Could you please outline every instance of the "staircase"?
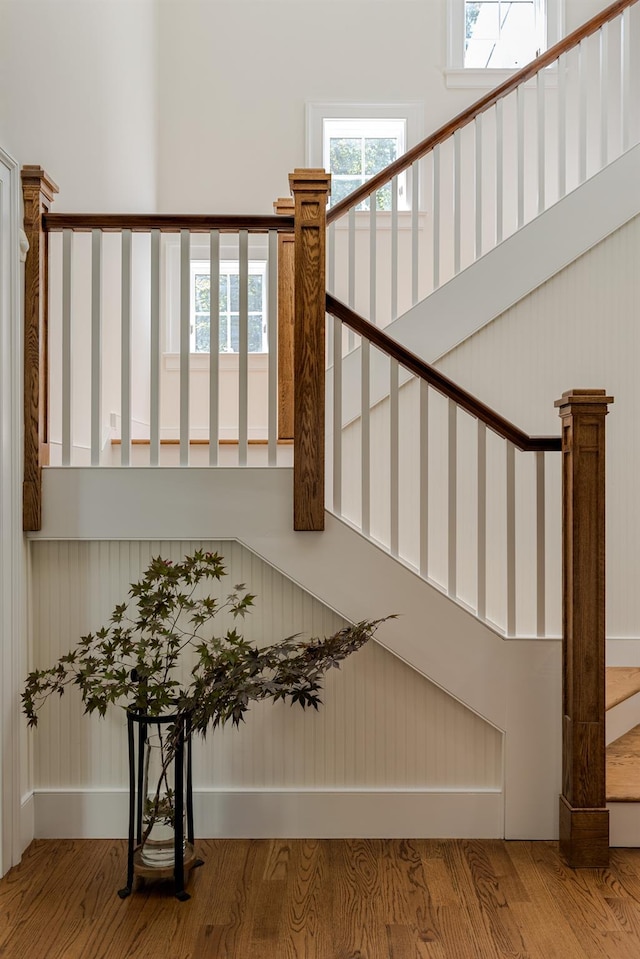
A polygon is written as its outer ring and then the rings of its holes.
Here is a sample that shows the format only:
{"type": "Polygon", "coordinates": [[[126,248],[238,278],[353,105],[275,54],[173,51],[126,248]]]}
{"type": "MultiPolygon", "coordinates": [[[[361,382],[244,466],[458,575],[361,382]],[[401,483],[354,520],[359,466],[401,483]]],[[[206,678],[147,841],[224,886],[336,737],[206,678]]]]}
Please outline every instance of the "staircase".
{"type": "Polygon", "coordinates": [[[640,846],[640,667],[608,667],[606,671],[606,703],[607,749],[606,791],[608,807],[610,811],[610,841],[612,846],[640,846]]]}
{"type": "MultiPolygon", "coordinates": [[[[604,543],[604,502],[598,485],[604,473],[604,391],[575,390],[576,407],[601,406],[589,451],[602,468],[590,487],[593,498],[564,527],[582,528],[603,521],[589,541],[561,551],[559,424],[551,400],[545,407],[554,419],[554,436],[529,436],[407,351],[331,295],[324,300],[324,200],[318,171],[297,171],[295,218],[49,215],[54,186],[33,169],[31,243],[51,235],[51,281],[28,262],[28,340],[43,343],[42,302],[49,296],[55,362],[50,418],[38,390],[40,349],[32,348],[27,358],[28,422],[27,522],[34,538],[107,540],[228,538],[237,540],[349,620],[398,609],[403,617],[380,633],[383,645],[505,734],[503,796],[491,797],[491,827],[510,838],[549,838],[557,833],[560,756],[560,683],[561,561],[604,543]],[[253,379],[244,324],[229,407],[237,416],[229,427],[219,389],[222,374],[216,350],[199,366],[190,362],[188,289],[190,260],[209,259],[212,277],[232,234],[245,287],[251,259],[262,249],[273,296],[280,277],[280,238],[296,230],[296,344],[307,350],[295,380],[296,418],[293,475],[280,461],[275,413],[279,388],[275,357],[270,355],[261,407],[270,413],[260,440],[251,436],[250,385],[253,379]],[[44,440],[58,440],[59,461],[42,475],[44,440]],[[227,431],[234,434],[234,469],[218,470],[227,431]],[[328,343],[326,450],[324,356],[325,303],[331,315],[328,343]],[[264,442],[265,469],[255,469],[249,443],[264,442]],[[150,467],[163,466],[167,448],[176,453],[175,470],[139,467],[133,451],[150,467]],[[303,523],[291,528],[291,499],[307,510],[303,523]],[[117,442],[104,449],[110,418],[121,422],[117,442]],[[175,356],[167,360],[161,317],[173,335],[175,356]],[[79,291],[74,288],[73,258],[85,268],[79,291]],[[201,442],[205,469],[195,469],[194,438],[201,442]],[[108,357],[100,341],[120,331],[108,357]],[[106,398],[102,383],[121,385],[106,398]]],[[[426,166],[436,186],[448,148],[456,171],[450,251],[445,234],[435,233],[430,250],[432,304],[494,260],[498,277],[513,273],[504,257],[530,236],[533,257],[555,216],[561,218],[582,191],[595,190],[600,205],[623,167],[630,191],[637,190],[637,156],[620,106],[611,125],[602,112],[597,170],[592,168],[585,113],[573,166],[567,170],[566,115],[557,109],[563,144],[558,169],[548,181],[544,156],[537,151],[536,204],[524,169],[526,116],[521,86],[557,58],[560,83],[574,36],[486,100],[494,118],[474,124],[476,175],[487,160],[487,134],[496,119],[494,159],[499,168],[509,130],[501,101],[513,93],[519,158],[510,180],[516,192],[498,197],[500,214],[488,227],[488,198],[477,193],[472,226],[462,211],[463,139],[453,121],[408,158],[416,199],[426,166]]],[[[374,202],[370,214],[356,213],[351,201],[333,208],[329,241],[329,287],[382,326],[398,320],[400,304],[424,296],[418,206],[412,210],[410,267],[399,270],[398,209],[392,209],[392,264],[386,280],[377,260],[374,202]],[[370,232],[356,235],[356,217],[369,216],[370,232]],[[381,309],[380,293],[389,286],[392,305],[381,309]],[[339,217],[346,213],[349,220],[340,240],[339,217]],[[364,306],[356,278],[365,278],[364,306]],[[372,254],[363,270],[363,246],[372,254]]],[[[583,618],[578,597],[571,600],[580,617],[579,643],[598,645],[598,654],[576,649],[573,692],[584,669],[600,682],[604,587],[598,569],[593,590],[582,579],[583,607],[595,605],[583,618]]],[[[603,51],[613,45],[609,21],[620,13],[620,37],[627,38],[631,2],[624,0],[593,21],[583,40],[604,29],[603,51]]],[[[575,727],[587,725],[601,757],[603,710],[589,703],[598,716],[576,716],[575,727]]],[[[545,78],[538,80],[538,126],[547,128],[545,78]]],[[[572,813],[602,813],[603,793],[594,799],[572,813]]],[[[440,227],[445,199],[437,190],[432,219],[440,227]]],[[[589,765],[576,747],[574,769],[589,779],[589,765]]],[[[269,343],[277,342],[275,303],[269,311],[269,343]]],[[[456,312],[472,316],[479,287],[456,312]]],[[[627,104],[629,75],[621,69],[620,103],[627,104]]],[[[437,356],[473,331],[459,328],[437,356]]],[[[533,282],[541,283],[563,264],[557,261],[533,282]]],[[[628,208],[600,232],[624,223],[628,208]]],[[[505,306],[496,302],[480,324],[505,306]]],[[[523,294],[522,287],[509,291],[510,303],[523,294]]],[[[480,118],[471,108],[464,122],[480,118]]],[[[246,297],[239,314],[249,316],[246,297]]]]}

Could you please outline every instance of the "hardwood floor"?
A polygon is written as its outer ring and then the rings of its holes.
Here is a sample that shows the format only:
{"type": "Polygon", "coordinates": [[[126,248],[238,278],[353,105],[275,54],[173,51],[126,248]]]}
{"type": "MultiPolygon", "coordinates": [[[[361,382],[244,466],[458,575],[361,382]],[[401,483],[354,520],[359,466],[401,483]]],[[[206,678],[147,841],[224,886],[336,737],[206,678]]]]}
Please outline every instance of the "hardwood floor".
{"type": "Polygon", "coordinates": [[[640,953],[640,849],[612,849],[610,869],[571,871],[560,862],[556,843],[447,840],[215,841],[196,843],[205,865],[194,872],[189,884],[192,900],[182,903],[173,898],[171,883],[146,884],[124,901],[115,894],[125,879],[125,843],[118,841],[34,841],[21,863],[0,882],[0,958],[8,959],[268,959],[528,959],[636,959],[640,953]]]}

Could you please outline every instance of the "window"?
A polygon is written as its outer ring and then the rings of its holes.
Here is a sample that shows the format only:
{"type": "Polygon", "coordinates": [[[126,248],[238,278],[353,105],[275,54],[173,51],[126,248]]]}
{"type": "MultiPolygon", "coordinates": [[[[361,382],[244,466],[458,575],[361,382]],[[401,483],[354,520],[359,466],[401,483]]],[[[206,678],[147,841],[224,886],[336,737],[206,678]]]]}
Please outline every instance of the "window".
{"type": "MultiPolygon", "coordinates": [[[[239,326],[240,290],[239,265],[237,261],[221,261],[218,293],[219,313],[219,353],[239,353],[239,326]]],[[[210,306],[211,288],[209,266],[209,261],[193,261],[191,265],[191,353],[210,353],[210,306]]],[[[248,274],[248,348],[250,353],[267,352],[266,279],[266,261],[249,261],[248,274]]]]}
{"type": "MultiPolygon", "coordinates": [[[[405,152],[406,136],[406,119],[345,119],[323,118],[323,167],[332,174],[332,186],[330,205],[337,203],[405,152]]],[[[377,192],[376,203],[379,210],[391,210],[391,187],[387,186],[377,192]]],[[[406,192],[406,176],[400,176],[399,195],[401,206],[406,192]]],[[[358,210],[369,210],[369,198],[360,204],[358,210]]]]}
{"type": "Polygon", "coordinates": [[[520,68],[537,56],[544,45],[543,25],[544,21],[542,5],[539,0],[465,0],[465,35],[464,68],[520,68]]]}
{"type": "Polygon", "coordinates": [[[448,86],[493,86],[503,79],[496,71],[510,71],[521,68],[560,39],[563,34],[564,0],[448,0],[448,46],[446,79],[448,86]]]}
{"type": "MultiPolygon", "coordinates": [[[[334,205],[421,140],[424,136],[424,104],[420,101],[410,101],[399,103],[374,103],[331,101],[323,102],[309,101],[306,106],[307,145],[306,164],[311,167],[321,167],[332,173],[332,190],[329,202],[334,205]]],[[[408,209],[410,205],[407,177],[404,173],[398,179],[398,209],[408,209]]],[[[376,203],[378,210],[391,211],[391,188],[378,190],[376,203]]],[[[369,210],[369,199],[359,205],[358,210],[369,210]]]]}

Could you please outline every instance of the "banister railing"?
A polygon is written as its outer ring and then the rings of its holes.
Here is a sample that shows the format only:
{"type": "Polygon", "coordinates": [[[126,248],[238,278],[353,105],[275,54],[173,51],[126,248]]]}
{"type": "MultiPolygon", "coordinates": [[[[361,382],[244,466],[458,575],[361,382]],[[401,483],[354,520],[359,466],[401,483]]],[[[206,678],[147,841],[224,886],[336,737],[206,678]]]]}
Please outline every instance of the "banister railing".
{"type": "Polygon", "coordinates": [[[618,0],[591,19],[352,192],[328,211],[329,291],[381,328],[387,325],[639,141],[640,127],[637,98],[631,96],[631,69],[638,52],[631,43],[631,15],[638,16],[637,0],[618,0]],[[377,208],[383,186],[392,203],[387,211],[377,208]],[[368,213],[360,208],[368,201],[368,213]]]}
{"type": "Polygon", "coordinates": [[[530,436],[448,378],[440,370],[424,361],[381,330],[375,327],[344,304],[328,293],[326,297],[327,312],[338,319],[357,334],[366,338],[369,343],[400,363],[403,367],[433,387],[501,436],[522,451],[561,451],[561,438],[553,436],[530,436]]]}
{"type": "Polygon", "coordinates": [[[507,636],[556,636],[560,635],[559,541],[548,535],[549,516],[556,512],[556,533],[560,528],[559,470],[548,472],[545,455],[561,451],[561,436],[531,437],[331,296],[327,295],[327,309],[335,324],[329,420],[332,434],[331,509],[460,602],[507,636]],[[342,356],[343,323],[359,337],[359,353],[342,356]]]}
{"type": "Polygon", "coordinates": [[[26,227],[31,248],[28,256],[25,331],[25,530],[41,528],[41,469],[43,465],[277,465],[291,462],[291,446],[278,441],[279,389],[277,363],[278,327],[278,237],[294,233],[294,216],[256,216],[48,214],[54,188],[41,168],[24,168],[26,227]]]}

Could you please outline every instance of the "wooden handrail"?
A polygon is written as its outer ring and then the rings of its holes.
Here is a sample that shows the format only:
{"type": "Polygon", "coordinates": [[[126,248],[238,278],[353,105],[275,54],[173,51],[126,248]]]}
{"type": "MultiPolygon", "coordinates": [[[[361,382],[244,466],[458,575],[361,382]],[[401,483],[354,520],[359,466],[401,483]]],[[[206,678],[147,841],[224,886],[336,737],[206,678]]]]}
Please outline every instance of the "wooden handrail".
{"type": "Polygon", "coordinates": [[[326,311],[339,319],[354,331],[387,355],[397,360],[402,366],[446,396],[485,424],[496,433],[523,451],[560,451],[562,447],[561,437],[547,436],[530,436],[452,381],[435,368],[424,361],[387,335],[384,331],[374,326],[331,295],[326,295],[326,311]]]}
{"type": "Polygon", "coordinates": [[[376,190],[385,185],[395,176],[403,172],[441,143],[522,84],[553,63],[562,55],[576,46],[638,0],[614,0],[616,1],[536,58],[500,85],[477,101],[362,185],[330,209],[327,214],[327,224],[334,222],[376,190]]]}
{"type": "Polygon", "coordinates": [[[285,233],[294,233],[294,216],[265,215],[261,216],[237,215],[165,214],[110,214],[58,213],[43,216],[43,228],[47,233],[67,229],[77,232],[89,232],[96,229],[106,232],[119,232],[123,230],[130,230],[134,232],[148,232],[152,230],[168,233],[178,233],[182,230],[188,230],[193,233],[205,233],[215,229],[221,232],[236,232],[240,230],[247,230],[251,232],[264,232],[275,231],[285,233]]]}

